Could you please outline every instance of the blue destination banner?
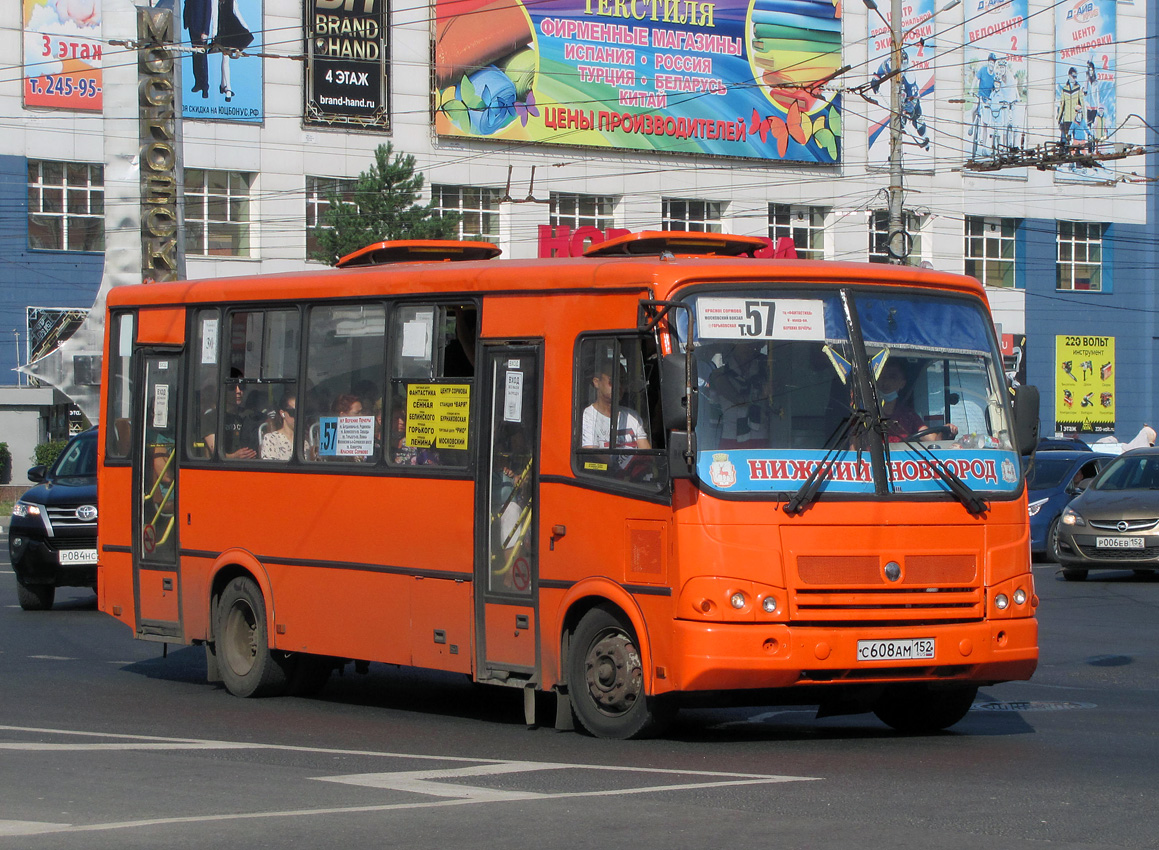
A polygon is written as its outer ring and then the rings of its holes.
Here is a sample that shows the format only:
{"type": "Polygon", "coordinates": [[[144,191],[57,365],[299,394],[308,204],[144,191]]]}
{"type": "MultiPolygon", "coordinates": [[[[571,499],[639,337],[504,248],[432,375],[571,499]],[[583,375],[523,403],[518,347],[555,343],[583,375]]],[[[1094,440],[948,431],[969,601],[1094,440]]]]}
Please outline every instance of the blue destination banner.
{"type": "MultiPolygon", "coordinates": [[[[699,453],[698,470],[700,478],[718,489],[730,492],[792,492],[800,487],[824,458],[824,452],[817,450],[763,450],[704,451],[699,453]]],[[[1019,484],[1019,458],[1013,451],[944,449],[934,451],[938,463],[955,474],[971,489],[990,492],[1014,492],[1019,484]]],[[[894,492],[909,494],[948,492],[945,483],[931,467],[931,460],[915,451],[890,448],[890,474],[894,492]]],[[[869,452],[843,451],[831,460],[820,492],[839,493],[872,493],[875,487],[869,452]]]]}

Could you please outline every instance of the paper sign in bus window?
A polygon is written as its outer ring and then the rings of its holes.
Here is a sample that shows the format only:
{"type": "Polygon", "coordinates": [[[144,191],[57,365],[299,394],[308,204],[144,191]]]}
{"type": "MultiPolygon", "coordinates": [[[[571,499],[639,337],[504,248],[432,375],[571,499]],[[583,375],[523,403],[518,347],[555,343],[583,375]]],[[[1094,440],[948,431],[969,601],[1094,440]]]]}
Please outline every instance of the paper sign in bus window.
{"type": "Polygon", "coordinates": [[[218,318],[209,318],[202,321],[202,341],[201,364],[206,365],[213,365],[217,363],[218,332],[218,318]]]}
{"type": "Polygon", "coordinates": [[[805,299],[745,298],[720,298],[702,297],[697,300],[697,331],[700,339],[764,340],[768,339],[818,341],[825,341],[824,304],[822,300],[805,299]]]}
{"type": "Polygon", "coordinates": [[[408,388],[404,445],[417,448],[467,449],[468,445],[468,428],[470,416],[470,384],[411,384],[408,388]]]}
{"type": "Polygon", "coordinates": [[[338,417],[322,417],[319,421],[319,441],[318,452],[321,457],[369,457],[373,454],[374,442],[374,416],[340,416],[338,417]]]}
{"type": "Polygon", "coordinates": [[[433,327],[433,313],[419,313],[414,320],[405,322],[403,326],[402,357],[425,359],[429,357],[433,327]]]}
{"type": "Polygon", "coordinates": [[[522,421],[523,372],[511,371],[506,374],[503,421],[517,423],[522,421]]]}

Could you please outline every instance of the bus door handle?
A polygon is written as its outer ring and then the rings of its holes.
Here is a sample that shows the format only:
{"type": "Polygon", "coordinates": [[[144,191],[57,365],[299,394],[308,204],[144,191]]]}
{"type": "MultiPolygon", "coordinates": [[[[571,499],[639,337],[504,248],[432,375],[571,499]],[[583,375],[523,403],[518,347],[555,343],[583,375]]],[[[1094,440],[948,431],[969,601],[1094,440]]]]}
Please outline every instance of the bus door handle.
{"type": "Polygon", "coordinates": [[[549,551],[554,551],[556,541],[566,535],[566,525],[558,524],[553,526],[551,536],[549,542],[549,551]]]}

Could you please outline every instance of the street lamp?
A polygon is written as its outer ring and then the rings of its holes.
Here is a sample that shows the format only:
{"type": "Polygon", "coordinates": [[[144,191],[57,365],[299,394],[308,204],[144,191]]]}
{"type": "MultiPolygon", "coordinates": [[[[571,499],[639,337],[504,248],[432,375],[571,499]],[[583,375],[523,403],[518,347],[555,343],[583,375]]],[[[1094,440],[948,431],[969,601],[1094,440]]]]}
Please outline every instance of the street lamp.
{"type": "Polygon", "coordinates": [[[931,20],[938,15],[960,4],[961,0],[951,0],[924,20],[904,32],[900,32],[903,0],[891,0],[891,17],[887,21],[879,9],[876,0],[862,0],[866,7],[875,13],[889,29],[891,48],[890,71],[890,133],[887,250],[892,263],[902,263],[908,256],[912,243],[905,229],[903,213],[903,177],[902,144],[904,120],[902,107],[903,89],[902,51],[905,39],[919,26],[931,20]]]}

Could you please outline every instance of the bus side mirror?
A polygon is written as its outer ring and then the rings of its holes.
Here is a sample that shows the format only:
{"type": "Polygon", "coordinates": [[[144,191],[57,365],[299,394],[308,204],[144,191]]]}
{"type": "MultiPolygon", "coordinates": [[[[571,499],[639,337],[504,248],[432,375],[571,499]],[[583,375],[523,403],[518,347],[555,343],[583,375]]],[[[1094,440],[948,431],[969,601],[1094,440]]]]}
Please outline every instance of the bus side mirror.
{"type": "Polygon", "coordinates": [[[1037,446],[1039,430],[1039,392],[1036,386],[1022,385],[1014,388],[1013,406],[1014,430],[1016,449],[1021,456],[1031,454],[1037,446]]]}
{"type": "Polygon", "coordinates": [[[690,427],[695,428],[697,416],[697,365],[694,358],[690,360],[685,353],[673,353],[661,358],[661,404],[665,431],[687,431],[690,427]],[[691,420],[688,414],[689,409],[687,405],[691,405],[691,420]]]}

